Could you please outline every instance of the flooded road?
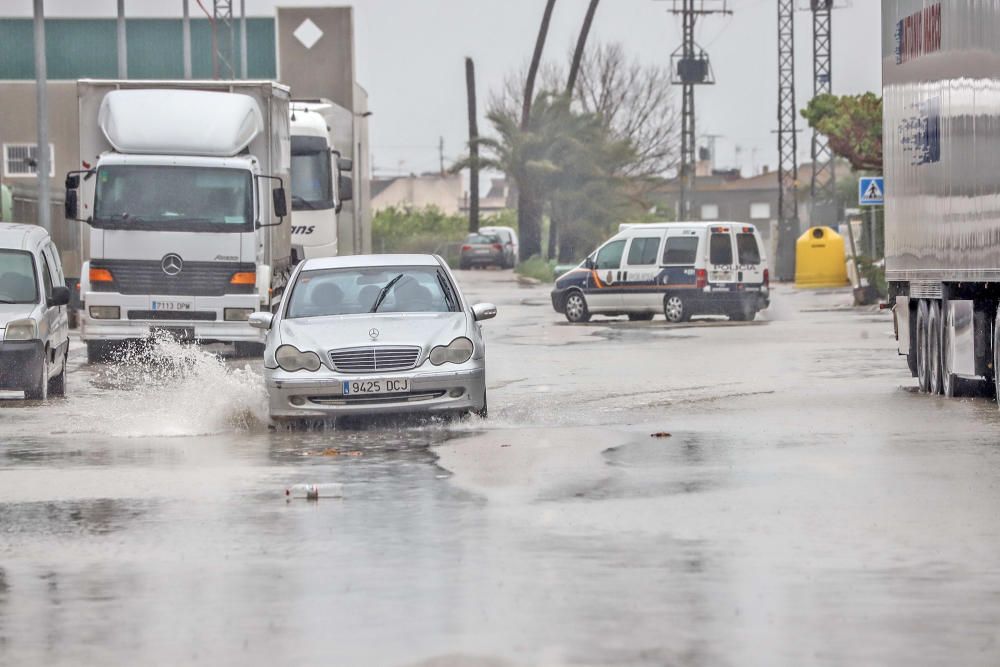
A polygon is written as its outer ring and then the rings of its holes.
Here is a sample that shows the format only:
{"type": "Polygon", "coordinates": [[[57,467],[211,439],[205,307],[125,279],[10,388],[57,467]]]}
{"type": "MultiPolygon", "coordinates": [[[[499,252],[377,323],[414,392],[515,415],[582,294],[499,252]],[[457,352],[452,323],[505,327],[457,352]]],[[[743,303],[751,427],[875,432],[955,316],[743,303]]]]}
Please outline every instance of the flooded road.
{"type": "Polygon", "coordinates": [[[1000,411],[986,399],[949,400],[916,395],[903,361],[895,356],[889,314],[845,308],[849,295],[778,292],[773,308],[754,323],[703,322],[681,327],[603,319],[572,327],[551,309],[546,288],[520,288],[507,272],[460,272],[468,298],[498,303],[500,316],[487,324],[490,420],[303,430],[269,429],[257,362],[218,359],[202,349],[165,346],[154,365],[86,366],[81,343],[73,342],[68,399],[41,404],[6,401],[0,411],[0,665],[220,664],[457,665],[994,665],[1000,662],[1000,487],[1000,411]],[[286,500],[283,490],[294,483],[343,483],[344,499],[286,500]]]}

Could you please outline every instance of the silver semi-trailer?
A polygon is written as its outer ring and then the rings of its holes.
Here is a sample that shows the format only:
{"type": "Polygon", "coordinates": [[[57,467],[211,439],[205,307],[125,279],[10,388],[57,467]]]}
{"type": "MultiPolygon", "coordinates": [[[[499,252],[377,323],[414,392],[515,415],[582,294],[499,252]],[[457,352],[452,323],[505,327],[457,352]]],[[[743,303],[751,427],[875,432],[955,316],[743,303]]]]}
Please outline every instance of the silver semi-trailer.
{"type": "Polygon", "coordinates": [[[895,318],[899,353],[906,358],[923,391],[955,395],[963,380],[997,383],[1000,348],[997,304],[1000,297],[1000,2],[976,0],[882,0],[882,59],[884,98],[884,158],[886,182],[886,272],[895,318]]]}

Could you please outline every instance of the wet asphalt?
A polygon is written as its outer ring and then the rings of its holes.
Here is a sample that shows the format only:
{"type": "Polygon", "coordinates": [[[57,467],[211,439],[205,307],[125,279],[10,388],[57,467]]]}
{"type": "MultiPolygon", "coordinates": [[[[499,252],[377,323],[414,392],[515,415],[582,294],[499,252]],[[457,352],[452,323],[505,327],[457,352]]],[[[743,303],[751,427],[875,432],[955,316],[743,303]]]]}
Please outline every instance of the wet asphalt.
{"type": "Polygon", "coordinates": [[[497,303],[501,315],[488,323],[489,420],[273,430],[267,425],[258,362],[217,358],[211,349],[168,346],[159,351],[159,364],[88,365],[78,340],[72,345],[69,397],[46,402],[0,401],[0,665],[476,665],[995,665],[1000,663],[1000,410],[987,398],[952,400],[919,395],[895,349],[889,313],[850,307],[846,292],[802,293],[780,286],[771,309],[746,325],[710,319],[682,326],[603,319],[573,327],[552,311],[546,287],[521,288],[508,272],[472,271],[458,274],[468,297],[497,303]],[[286,500],[283,490],[294,483],[342,483],[344,499],[286,500]]]}

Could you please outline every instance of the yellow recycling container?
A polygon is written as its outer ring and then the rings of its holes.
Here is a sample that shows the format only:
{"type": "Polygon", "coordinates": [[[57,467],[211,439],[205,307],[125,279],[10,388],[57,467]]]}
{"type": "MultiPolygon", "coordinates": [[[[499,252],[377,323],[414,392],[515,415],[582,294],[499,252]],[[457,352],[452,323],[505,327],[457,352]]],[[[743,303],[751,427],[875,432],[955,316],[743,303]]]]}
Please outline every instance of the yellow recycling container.
{"type": "Polygon", "coordinates": [[[795,283],[798,288],[817,288],[840,287],[849,285],[846,263],[845,242],[842,236],[829,227],[813,227],[805,232],[796,242],[796,268],[795,283]]]}

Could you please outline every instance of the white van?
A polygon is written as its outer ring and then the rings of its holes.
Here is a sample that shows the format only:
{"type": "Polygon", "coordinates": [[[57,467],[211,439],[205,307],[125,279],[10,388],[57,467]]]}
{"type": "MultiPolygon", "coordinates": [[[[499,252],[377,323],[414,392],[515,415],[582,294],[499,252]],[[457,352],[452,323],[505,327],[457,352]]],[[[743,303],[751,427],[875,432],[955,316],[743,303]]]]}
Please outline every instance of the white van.
{"type": "Polygon", "coordinates": [[[517,233],[513,228],[506,226],[491,226],[487,225],[479,228],[480,234],[495,235],[499,238],[503,248],[503,260],[504,264],[502,268],[513,268],[518,264],[519,250],[519,242],[517,233]]]}
{"type": "Polygon", "coordinates": [[[553,307],[571,322],[587,322],[593,314],[613,316],[627,314],[630,320],[650,320],[661,311],[669,322],[683,322],[698,314],[727,314],[732,320],[753,320],[758,312],[769,306],[769,272],[762,239],[755,225],[739,222],[679,222],[643,224],[626,227],[596,250],[578,267],[557,278],[552,297],[553,307]]]}
{"type": "Polygon", "coordinates": [[[27,399],[45,399],[50,393],[64,395],[69,339],[67,308],[71,293],[66,286],[58,251],[46,231],[37,225],[0,223],[0,390],[23,391],[27,399]]]}

